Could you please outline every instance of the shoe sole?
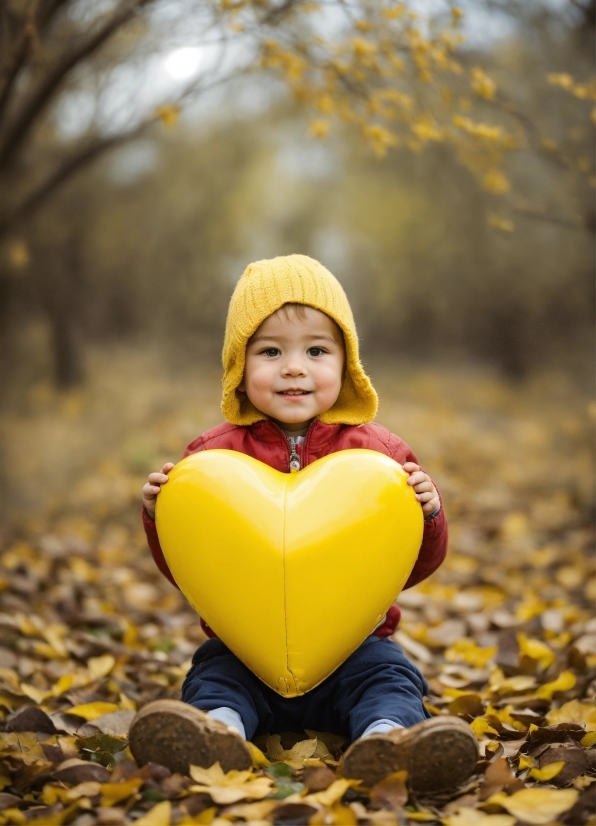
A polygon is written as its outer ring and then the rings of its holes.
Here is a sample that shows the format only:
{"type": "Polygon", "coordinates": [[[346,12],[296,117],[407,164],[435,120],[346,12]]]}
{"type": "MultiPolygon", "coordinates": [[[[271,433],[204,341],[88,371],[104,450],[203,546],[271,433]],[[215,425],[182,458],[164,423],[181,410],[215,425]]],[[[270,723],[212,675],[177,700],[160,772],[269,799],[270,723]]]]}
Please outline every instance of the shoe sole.
{"type": "Polygon", "coordinates": [[[429,793],[455,788],[467,780],[473,774],[479,754],[476,739],[466,722],[459,720],[447,722],[436,717],[422,724],[424,730],[416,732],[417,726],[401,731],[394,742],[390,737],[372,735],[353,744],[342,759],[341,771],[344,776],[361,779],[367,787],[371,787],[393,772],[408,770],[407,786],[416,793],[429,793]]]}
{"type": "Polygon", "coordinates": [[[129,734],[129,746],[138,766],[151,762],[165,766],[174,773],[188,774],[191,765],[208,768],[218,761],[224,772],[248,769],[253,764],[249,747],[241,737],[228,731],[226,726],[210,718],[206,714],[193,707],[175,700],[159,700],[146,705],[134,718],[129,734]]]}

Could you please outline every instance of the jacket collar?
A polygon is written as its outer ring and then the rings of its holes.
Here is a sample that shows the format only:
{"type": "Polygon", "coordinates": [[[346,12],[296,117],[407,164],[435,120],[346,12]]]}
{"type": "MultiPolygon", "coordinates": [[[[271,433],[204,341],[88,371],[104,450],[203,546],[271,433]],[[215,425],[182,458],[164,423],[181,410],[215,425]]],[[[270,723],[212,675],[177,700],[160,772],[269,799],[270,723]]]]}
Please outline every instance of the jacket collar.
{"type": "MultiPolygon", "coordinates": [[[[346,425],[338,424],[326,424],[316,419],[311,424],[306,436],[306,440],[310,449],[316,449],[334,440],[340,431],[346,425]]],[[[282,430],[274,423],[268,419],[248,425],[248,429],[257,440],[272,444],[279,443],[281,439],[286,438],[282,430]]]]}

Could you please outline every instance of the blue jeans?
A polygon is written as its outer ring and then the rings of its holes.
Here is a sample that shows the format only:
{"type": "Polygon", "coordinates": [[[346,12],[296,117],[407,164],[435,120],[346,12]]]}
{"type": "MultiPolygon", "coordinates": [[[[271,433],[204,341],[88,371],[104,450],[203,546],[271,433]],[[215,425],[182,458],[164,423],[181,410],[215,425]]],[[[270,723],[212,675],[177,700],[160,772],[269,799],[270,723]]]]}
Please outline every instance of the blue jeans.
{"type": "Polygon", "coordinates": [[[192,666],[185,679],[182,689],[182,700],[206,712],[224,706],[236,710],[242,719],[248,740],[263,733],[302,732],[305,728],[339,734],[355,740],[374,722],[384,718],[407,728],[430,717],[423,703],[423,696],[429,688],[419,669],[406,658],[400,646],[390,639],[369,636],[339,668],[318,686],[304,695],[285,699],[263,683],[218,639],[211,639],[203,643],[195,653],[192,666]]]}

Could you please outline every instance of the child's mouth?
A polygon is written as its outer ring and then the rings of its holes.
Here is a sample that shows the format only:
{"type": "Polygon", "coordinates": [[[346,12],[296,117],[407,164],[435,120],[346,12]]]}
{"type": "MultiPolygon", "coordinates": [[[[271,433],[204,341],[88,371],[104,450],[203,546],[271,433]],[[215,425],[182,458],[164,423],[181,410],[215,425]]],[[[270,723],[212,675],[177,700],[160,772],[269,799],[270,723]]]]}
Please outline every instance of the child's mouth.
{"type": "Polygon", "coordinates": [[[309,395],[313,391],[297,390],[290,390],[286,391],[280,391],[278,394],[284,396],[297,397],[309,395]]]}

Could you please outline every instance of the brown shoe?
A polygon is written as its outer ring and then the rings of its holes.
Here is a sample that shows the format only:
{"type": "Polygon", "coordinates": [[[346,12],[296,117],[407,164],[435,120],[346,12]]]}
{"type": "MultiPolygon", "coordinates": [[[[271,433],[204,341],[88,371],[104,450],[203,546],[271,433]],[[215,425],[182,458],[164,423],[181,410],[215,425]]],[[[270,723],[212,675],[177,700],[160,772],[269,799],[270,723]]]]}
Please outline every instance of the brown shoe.
{"type": "Polygon", "coordinates": [[[344,777],[361,779],[367,787],[371,787],[393,772],[408,770],[408,787],[417,793],[429,793],[457,787],[473,774],[478,758],[478,748],[476,739],[468,724],[459,718],[450,716],[441,716],[424,721],[410,728],[395,729],[383,735],[372,735],[354,742],[343,755],[340,764],[340,772],[344,777]]]}
{"type": "Polygon", "coordinates": [[[148,703],[133,719],[129,734],[129,745],[136,762],[141,766],[149,762],[158,763],[179,774],[188,774],[190,764],[208,768],[219,761],[224,773],[233,769],[242,770],[250,768],[252,764],[251,750],[245,740],[222,723],[209,717],[206,713],[180,701],[166,699],[148,703]]]}

